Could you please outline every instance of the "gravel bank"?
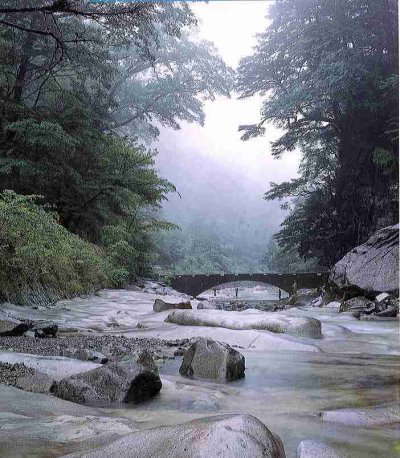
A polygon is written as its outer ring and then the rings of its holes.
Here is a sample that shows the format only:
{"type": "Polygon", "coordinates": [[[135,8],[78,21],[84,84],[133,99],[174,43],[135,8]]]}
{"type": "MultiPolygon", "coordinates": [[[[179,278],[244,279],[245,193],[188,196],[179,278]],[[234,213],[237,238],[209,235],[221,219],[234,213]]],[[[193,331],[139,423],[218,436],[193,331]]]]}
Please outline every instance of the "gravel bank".
{"type": "Polygon", "coordinates": [[[20,363],[14,364],[4,363],[0,362],[0,383],[15,386],[18,378],[29,375],[32,375],[36,372],[32,369],[27,367],[23,364],[18,364],[20,363]]]}
{"type": "Polygon", "coordinates": [[[188,339],[174,340],[163,340],[155,338],[129,338],[121,336],[106,335],[108,336],[74,336],[51,338],[15,337],[0,337],[0,350],[34,354],[46,356],[74,356],[74,352],[80,350],[85,349],[99,352],[111,359],[117,359],[136,350],[142,349],[146,349],[151,351],[156,359],[163,359],[173,357],[175,353],[180,354],[189,343],[188,339]]]}

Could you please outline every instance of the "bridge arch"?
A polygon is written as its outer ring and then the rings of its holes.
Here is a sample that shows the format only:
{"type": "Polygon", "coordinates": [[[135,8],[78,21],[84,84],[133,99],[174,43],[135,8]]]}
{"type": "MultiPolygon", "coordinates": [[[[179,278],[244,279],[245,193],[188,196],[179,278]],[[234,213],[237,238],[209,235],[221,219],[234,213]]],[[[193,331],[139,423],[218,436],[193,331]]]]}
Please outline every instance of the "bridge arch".
{"type": "Polygon", "coordinates": [[[251,281],[259,283],[265,283],[279,288],[291,295],[293,291],[294,284],[299,288],[313,288],[322,287],[326,282],[328,278],[328,273],[324,272],[318,273],[308,273],[284,274],[274,273],[232,274],[216,274],[178,275],[172,278],[170,282],[172,288],[178,291],[189,295],[195,297],[201,293],[214,287],[227,283],[242,281],[251,281]]]}

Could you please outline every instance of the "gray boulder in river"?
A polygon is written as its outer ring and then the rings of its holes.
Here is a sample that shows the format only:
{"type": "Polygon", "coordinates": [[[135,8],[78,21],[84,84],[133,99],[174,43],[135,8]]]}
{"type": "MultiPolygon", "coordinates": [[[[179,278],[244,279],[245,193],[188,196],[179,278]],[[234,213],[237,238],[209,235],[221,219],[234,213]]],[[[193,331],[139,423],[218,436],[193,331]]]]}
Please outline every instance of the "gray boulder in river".
{"type": "Polygon", "coordinates": [[[175,309],[192,309],[192,307],[189,301],[185,302],[175,303],[170,303],[166,302],[161,299],[157,298],[154,303],[153,306],[153,311],[156,312],[161,312],[166,310],[175,309]]]}
{"type": "Polygon", "coordinates": [[[385,292],[396,292],[399,288],[399,224],[381,229],[373,235],[363,244],[355,248],[345,255],[334,267],[330,276],[330,281],[334,283],[339,289],[360,290],[368,293],[385,292]]]}
{"type": "Polygon", "coordinates": [[[110,458],[114,457],[135,458],[155,458],[159,457],[178,458],[210,458],[214,457],[227,458],[285,458],[285,452],[280,438],[269,431],[267,427],[256,418],[249,415],[222,415],[198,419],[187,423],[174,426],[168,426],[134,432],[123,437],[107,445],[88,452],[76,453],[63,457],[66,458],[110,458]]]}
{"type": "Polygon", "coordinates": [[[162,386],[157,367],[154,362],[150,353],[145,350],[136,352],[130,357],[115,363],[110,363],[89,371],[73,375],[55,383],[52,388],[52,392],[57,396],[62,399],[84,404],[119,402],[128,402],[137,403],[148,399],[156,395],[160,390],[162,386]]]}
{"type": "Polygon", "coordinates": [[[245,359],[243,355],[225,343],[217,342],[210,339],[200,338],[194,342],[184,354],[183,360],[179,371],[181,375],[188,376],[192,376],[209,379],[215,379],[219,381],[232,381],[244,377],[245,369],[245,359]]]}
{"type": "Polygon", "coordinates": [[[170,313],[164,321],[177,324],[184,326],[196,326],[217,327],[238,330],[249,330],[249,329],[270,331],[276,333],[284,333],[300,337],[321,338],[321,324],[319,320],[308,317],[297,316],[285,313],[269,312],[265,312],[254,309],[248,309],[241,312],[235,311],[213,310],[199,310],[195,311],[177,310],[170,313]]]}

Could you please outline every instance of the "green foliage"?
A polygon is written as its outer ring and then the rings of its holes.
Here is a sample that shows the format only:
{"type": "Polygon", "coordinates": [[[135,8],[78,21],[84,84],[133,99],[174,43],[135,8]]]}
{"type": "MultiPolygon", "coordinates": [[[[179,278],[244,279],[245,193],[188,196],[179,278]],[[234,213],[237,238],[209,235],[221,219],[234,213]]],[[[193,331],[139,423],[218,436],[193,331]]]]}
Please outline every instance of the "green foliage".
{"type": "MultiPolygon", "coordinates": [[[[79,5],[79,11],[72,8],[62,14],[64,6],[58,2],[45,15],[39,10],[43,2],[27,0],[25,6],[33,8],[25,14],[3,13],[0,33],[0,191],[11,189],[21,195],[39,195],[59,216],[59,223],[72,233],[91,243],[98,245],[99,263],[106,266],[106,281],[112,286],[122,286],[136,277],[150,272],[154,256],[153,233],[176,227],[157,218],[157,212],[169,193],[176,190],[170,182],[160,177],[154,167],[155,152],[143,146],[157,135],[159,125],[178,128],[181,120],[203,123],[203,100],[212,100],[218,94],[228,95],[232,84],[232,71],[224,63],[210,43],[199,43],[189,39],[188,30],[197,22],[187,4],[181,3],[119,5],[79,5]]],[[[89,289],[89,280],[82,285],[76,284],[76,292],[89,289]]],[[[13,1],[6,0],[3,6],[16,8],[13,1]]],[[[66,285],[65,295],[73,294],[74,288],[66,285]]],[[[92,277],[92,289],[101,283],[92,277]]],[[[44,286],[46,278],[41,277],[39,283],[44,286]]],[[[37,225],[38,239],[42,236],[37,225]]],[[[44,248],[39,244],[37,250],[44,248]]]]}
{"type": "Polygon", "coordinates": [[[397,4],[395,0],[380,2],[373,0],[281,0],[274,2],[270,9],[271,25],[260,35],[253,55],[243,58],[239,67],[237,85],[242,97],[268,94],[264,101],[259,125],[240,126],[244,140],[264,133],[266,122],[271,122],[284,131],[283,135],[272,143],[272,154],[278,158],[286,152],[301,149],[302,155],[299,178],[286,183],[272,184],[265,199],[284,199],[290,213],[277,236],[279,243],[288,250],[298,250],[301,256],[316,257],[326,266],[332,265],[346,252],[366,239],[376,228],[395,223],[398,213],[398,129],[397,4]]]}
{"type": "Polygon", "coordinates": [[[281,272],[314,272],[319,270],[318,262],[314,259],[305,260],[300,257],[297,249],[282,249],[272,238],[268,244],[267,249],[262,260],[263,266],[265,271],[278,273],[281,272]]]}
{"type": "Polygon", "coordinates": [[[110,278],[113,273],[113,268],[106,260],[100,248],[83,240],[77,236],[69,232],[58,223],[56,214],[35,203],[37,196],[22,196],[10,191],[5,191],[0,194],[0,299],[22,304],[48,304],[61,298],[68,298],[76,295],[90,293],[99,288],[110,285],[110,278]]]}

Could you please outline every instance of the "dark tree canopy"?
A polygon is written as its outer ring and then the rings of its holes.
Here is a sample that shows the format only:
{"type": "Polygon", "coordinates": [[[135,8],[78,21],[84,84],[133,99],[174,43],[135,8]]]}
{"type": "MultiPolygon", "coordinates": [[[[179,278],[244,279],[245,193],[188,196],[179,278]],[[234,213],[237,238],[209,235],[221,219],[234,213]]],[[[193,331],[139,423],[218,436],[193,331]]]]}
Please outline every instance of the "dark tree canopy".
{"type": "Polygon", "coordinates": [[[243,98],[258,94],[265,96],[258,125],[241,126],[244,140],[264,133],[270,121],[285,132],[272,145],[272,154],[278,158],[285,153],[299,148],[302,152],[300,177],[281,184],[272,183],[265,199],[290,198],[290,213],[277,237],[280,244],[289,249],[296,248],[304,257],[317,257],[323,265],[331,265],[352,247],[365,240],[372,231],[397,220],[398,120],[398,33],[396,0],[283,0],[274,2],[270,9],[271,23],[264,33],[260,34],[253,54],[241,60],[238,71],[237,88],[243,98]]]}
{"type": "MultiPolygon", "coordinates": [[[[148,142],[158,136],[159,125],[178,129],[181,121],[204,123],[203,103],[220,95],[228,96],[233,83],[233,71],[225,65],[212,44],[191,38],[190,31],[197,21],[185,2],[133,2],[99,3],[69,0],[4,0],[0,8],[0,183],[0,191],[11,190],[20,195],[41,195],[44,208],[57,213],[59,222],[69,231],[101,247],[111,269],[112,284],[119,285],[138,274],[144,274],[151,265],[153,252],[152,233],[160,229],[169,229],[175,226],[158,218],[157,213],[169,193],[175,191],[173,184],[159,176],[154,166],[156,151],[148,149],[148,142]]],[[[15,202],[26,202],[17,196],[15,202]]]]}

